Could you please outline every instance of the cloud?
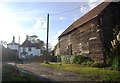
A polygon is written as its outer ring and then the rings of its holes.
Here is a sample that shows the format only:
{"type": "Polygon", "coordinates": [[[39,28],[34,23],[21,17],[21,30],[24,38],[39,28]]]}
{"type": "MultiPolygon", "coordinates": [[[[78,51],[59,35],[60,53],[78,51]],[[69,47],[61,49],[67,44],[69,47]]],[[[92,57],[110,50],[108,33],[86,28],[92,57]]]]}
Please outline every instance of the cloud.
{"type": "Polygon", "coordinates": [[[18,36],[22,37],[21,38],[21,44],[23,42],[26,36],[26,33],[30,31],[29,30],[21,28],[23,26],[15,20],[18,19],[16,17],[18,16],[14,16],[14,14],[7,9],[5,5],[1,4],[0,5],[0,13],[1,11],[0,16],[0,29],[1,27],[0,34],[0,40],[7,41],[7,43],[10,43],[12,40],[13,34],[16,38],[16,42],[18,43],[18,36]]]}
{"type": "Polygon", "coordinates": [[[58,31],[54,37],[55,38],[51,41],[49,42],[52,42],[51,45],[53,49],[54,47],[58,42],[58,38],[62,33],[64,30],[59,30],[61,31],[58,31]]]}
{"type": "Polygon", "coordinates": [[[82,14],[83,12],[83,15],[94,8],[102,2],[105,0],[89,0],[85,5],[81,6],[80,11],[82,14]]]}
{"type": "Polygon", "coordinates": [[[64,30],[59,30],[61,31],[58,31],[54,38],[56,39],[61,35],[64,30]]]}
{"type": "Polygon", "coordinates": [[[49,12],[50,13],[54,11],[45,10],[45,8],[43,9],[39,10],[41,9],[28,10],[22,9],[17,9],[20,10],[14,13],[17,14],[22,15],[26,14],[28,15],[29,14],[39,14],[49,12]]]}
{"type": "Polygon", "coordinates": [[[59,17],[60,20],[64,20],[66,18],[62,17],[59,17]]]}
{"type": "Polygon", "coordinates": [[[98,5],[105,0],[90,0],[88,4],[90,8],[90,10],[97,6],[98,5]]]}
{"type": "Polygon", "coordinates": [[[85,6],[81,6],[80,11],[83,15],[84,14],[88,12],[89,10],[89,6],[87,5],[83,5],[85,6]]]}
{"type": "Polygon", "coordinates": [[[32,33],[40,34],[38,33],[42,32],[46,31],[47,26],[47,22],[46,19],[42,18],[44,17],[39,17],[37,18],[36,19],[34,25],[33,23],[32,33]]]}
{"type": "Polygon", "coordinates": [[[21,16],[23,15],[14,15],[15,20],[14,18],[14,20],[18,23],[23,23],[27,22],[32,23],[35,21],[35,17],[33,17],[26,15],[21,16]]]}

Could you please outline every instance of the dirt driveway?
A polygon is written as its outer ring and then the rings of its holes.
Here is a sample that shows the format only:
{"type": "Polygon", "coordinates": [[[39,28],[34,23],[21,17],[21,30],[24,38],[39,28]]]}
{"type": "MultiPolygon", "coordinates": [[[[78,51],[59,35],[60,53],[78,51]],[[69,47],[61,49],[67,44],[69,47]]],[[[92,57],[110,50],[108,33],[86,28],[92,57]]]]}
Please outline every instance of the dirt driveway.
{"type": "Polygon", "coordinates": [[[55,81],[92,81],[92,80],[85,78],[81,77],[81,76],[70,72],[66,72],[61,70],[59,70],[52,68],[40,66],[38,63],[33,63],[29,64],[17,64],[17,67],[28,71],[32,73],[33,73],[39,77],[46,78],[41,80],[44,81],[50,81],[48,80],[55,81]]]}

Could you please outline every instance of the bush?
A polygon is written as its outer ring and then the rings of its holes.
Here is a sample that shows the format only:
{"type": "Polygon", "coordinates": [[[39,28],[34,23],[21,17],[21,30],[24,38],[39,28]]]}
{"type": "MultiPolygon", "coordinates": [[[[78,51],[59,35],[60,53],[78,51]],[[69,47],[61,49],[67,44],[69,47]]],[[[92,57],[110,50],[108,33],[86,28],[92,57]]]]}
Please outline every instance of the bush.
{"type": "Polygon", "coordinates": [[[91,67],[97,67],[101,68],[104,67],[104,63],[100,61],[95,61],[92,65],[91,63],[91,67]]]}
{"type": "Polygon", "coordinates": [[[65,56],[61,56],[61,60],[62,62],[70,64],[72,62],[70,60],[71,56],[67,55],[63,55],[65,56]]]}
{"type": "Polygon", "coordinates": [[[59,55],[57,55],[57,62],[60,62],[61,60],[61,56],[59,55]]]}
{"type": "Polygon", "coordinates": [[[74,62],[75,56],[71,56],[70,59],[70,63],[73,64],[74,62]]]}
{"type": "Polygon", "coordinates": [[[65,56],[61,56],[61,61],[65,63],[71,64],[75,63],[76,64],[81,64],[83,62],[93,61],[87,57],[81,55],[75,56],[63,55],[65,56]]]}
{"type": "Polygon", "coordinates": [[[92,61],[87,61],[89,62],[85,62],[81,63],[81,65],[90,67],[94,62],[92,61]]]}
{"type": "Polygon", "coordinates": [[[112,62],[110,56],[107,56],[106,61],[106,67],[107,67],[111,66],[112,62]]]}
{"type": "Polygon", "coordinates": [[[45,61],[42,63],[46,64],[49,64],[49,61],[45,61]]]}
{"type": "Polygon", "coordinates": [[[79,64],[81,64],[83,62],[93,61],[91,59],[82,55],[78,55],[80,56],[75,56],[74,61],[74,63],[79,64]]]}
{"type": "Polygon", "coordinates": [[[120,70],[119,63],[118,59],[119,61],[118,57],[114,57],[113,60],[113,62],[111,68],[115,70],[120,70]]]}

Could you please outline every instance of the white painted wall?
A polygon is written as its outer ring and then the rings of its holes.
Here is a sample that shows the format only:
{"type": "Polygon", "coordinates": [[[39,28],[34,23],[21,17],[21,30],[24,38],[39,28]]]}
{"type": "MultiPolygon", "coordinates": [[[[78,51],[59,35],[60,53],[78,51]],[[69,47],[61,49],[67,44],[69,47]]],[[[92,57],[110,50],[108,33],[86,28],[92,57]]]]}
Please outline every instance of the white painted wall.
{"type": "MultiPolygon", "coordinates": [[[[29,53],[28,54],[28,56],[32,54],[33,56],[38,55],[36,56],[40,56],[41,52],[41,49],[36,49],[36,47],[31,47],[31,51],[29,51],[29,47],[25,47],[25,52],[29,53]]],[[[23,47],[20,47],[19,50],[19,57],[21,57],[21,53],[23,52],[23,47]]]]}
{"type": "Polygon", "coordinates": [[[8,43],[7,48],[9,48],[13,50],[18,50],[19,45],[14,45],[16,44],[10,45],[8,43]]]}

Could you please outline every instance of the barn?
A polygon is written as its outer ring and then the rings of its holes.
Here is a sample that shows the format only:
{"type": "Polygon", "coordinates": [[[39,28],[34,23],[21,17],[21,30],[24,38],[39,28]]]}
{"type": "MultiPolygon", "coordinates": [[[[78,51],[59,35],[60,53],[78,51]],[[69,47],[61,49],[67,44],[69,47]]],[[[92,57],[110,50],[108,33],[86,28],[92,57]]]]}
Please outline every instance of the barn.
{"type": "Polygon", "coordinates": [[[83,16],[81,17],[73,23],[59,36],[58,40],[59,40],[58,44],[59,48],[59,55],[83,55],[88,57],[95,61],[101,61],[105,60],[106,56],[109,52],[109,48],[111,47],[111,43],[110,42],[113,38],[113,36],[112,31],[114,27],[119,26],[120,26],[120,2],[103,2],[97,6],[93,9],[83,16]]]}

